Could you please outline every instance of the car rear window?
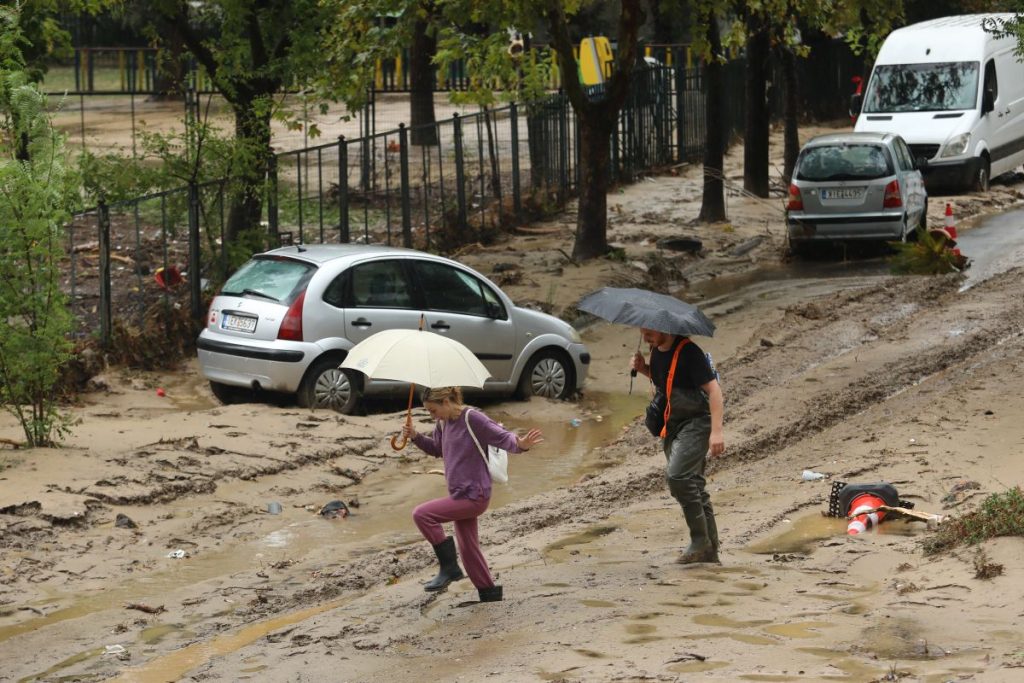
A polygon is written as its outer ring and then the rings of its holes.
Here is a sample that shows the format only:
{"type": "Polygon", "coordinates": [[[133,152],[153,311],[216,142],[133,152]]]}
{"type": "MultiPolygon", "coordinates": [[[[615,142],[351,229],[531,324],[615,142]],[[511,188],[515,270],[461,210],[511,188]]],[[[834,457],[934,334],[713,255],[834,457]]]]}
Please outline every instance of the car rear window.
{"type": "Polygon", "coordinates": [[[278,301],[282,303],[288,303],[303,290],[316,269],[314,265],[304,262],[281,258],[254,258],[245,264],[228,279],[222,290],[221,295],[249,295],[278,301]]]}
{"type": "Polygon", "coordinates": [[[893,166],[887,150],[881,145],[857,143],[852,144],[817,145],[805,149],[798,160],[797,178],[801,180],[817,181],[862,180],[881,178],[893,174],[893,166]]]}

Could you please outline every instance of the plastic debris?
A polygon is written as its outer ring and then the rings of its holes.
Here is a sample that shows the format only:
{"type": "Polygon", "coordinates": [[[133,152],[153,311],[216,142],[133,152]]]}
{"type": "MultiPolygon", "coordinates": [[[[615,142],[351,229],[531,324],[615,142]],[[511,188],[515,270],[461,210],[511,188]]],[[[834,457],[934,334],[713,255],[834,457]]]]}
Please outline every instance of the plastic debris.
{"type": "Polygon", "coordinates": [[[188,557],[188,553],[182,549],[175,549],[168,553],[167,557],[171,559],[183,559],[188,557]]]}
{"type": "Polygon", "coordinates": [[[576,428],[580,426],[582,424],[582,420],[579,418],[572,418],[569,423],[572,427],[576,428]]]}
{"type": "Polygon", "coordinates": [[[335,500],[327,503],[319,510],[319,514],[327,518],[347,517],[350,513],[348,506],[342,500],[335,500]]]}
{"type": "Polygon", "coordinates": [[[167,395],[166,394],[165,390],[161,387],[156,389],[156,395],[159,397],[164,397],[167,395]]]}
{"type": "Polygon", "coordinates": [[[272,515],[276,515],[281,514],[282,510],[282,505],[278,502],[271,502],[267,504],[267,512],[272,515]]]}
{"type": "Polygon", "coordinates": [[[802,479],[805,481],[813,481],[825,479],[827,475],[809,470],[804,470],[802,473],[802,479]]]}
{"type": "Polygon", "coordinates": [[[118,513],[115,519],[115,527],[122,528],[128,528],[132,529],[137,528],[137,524],[129,517],[123,513],[118,513]]]}

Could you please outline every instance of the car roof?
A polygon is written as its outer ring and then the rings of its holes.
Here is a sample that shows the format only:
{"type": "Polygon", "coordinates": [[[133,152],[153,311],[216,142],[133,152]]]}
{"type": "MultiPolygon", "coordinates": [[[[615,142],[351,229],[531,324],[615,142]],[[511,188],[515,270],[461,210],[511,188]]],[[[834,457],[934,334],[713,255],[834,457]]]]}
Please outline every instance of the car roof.
{"type": "Polygon", "coordinates": [[[826,145],[868,143],[888,144],[896,137],[893,133],[870,132],[845,132],[843,133],[834,133],[817,136],[808,141],[804,147],[826,145]]]}
{"type": "Polygon", "coordinates": [[[374,245],[344,244],[302,244],[282,247],[258,254],[262,257],[273,256],[284,256],[313,263],[318,265],[340,259],[358,259],[376,256],[395,255],[415,255],[431,257],[430,254],[411,249],[374,245]]]}

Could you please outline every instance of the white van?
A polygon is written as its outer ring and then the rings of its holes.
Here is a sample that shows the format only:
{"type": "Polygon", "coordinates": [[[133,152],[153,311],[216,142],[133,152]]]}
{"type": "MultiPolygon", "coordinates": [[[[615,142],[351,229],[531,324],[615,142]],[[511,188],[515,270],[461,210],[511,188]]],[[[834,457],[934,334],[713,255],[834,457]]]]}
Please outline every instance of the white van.
{"type": "Polygon", "coordinates": [[[854,131],[859,132],[892,132],[904,137],[916,159],[927,159],[926,176],[928,185],[987,190],[990,179],[1024,164],[1024,65],[1014,53],[1015,38],[997,38],[991,30],[1002,25],[998,22],[1013,18],[1012,14],[946,16],[895,30],[887,37],[879,53],[862,100],[854,131]]]}

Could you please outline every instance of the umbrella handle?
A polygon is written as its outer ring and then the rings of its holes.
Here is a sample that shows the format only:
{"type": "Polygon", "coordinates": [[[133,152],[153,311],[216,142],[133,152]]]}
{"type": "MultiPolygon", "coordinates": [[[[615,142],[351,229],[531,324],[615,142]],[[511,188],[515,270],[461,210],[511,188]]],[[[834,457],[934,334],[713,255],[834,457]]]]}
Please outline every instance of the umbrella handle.
{"type": "MultiPolygon", "coordinates": [[[[393,450],[399,451],[405,448],[408,442],[408,438],[403,434],[399,435],[394,435],[389,442],[393,450]],[[398,440],[401,436],[401,441],[399,444],[398,440]]],[[[411,413],[413,398],[414,396],[415,384],[410,384],[409,398],[408,402],[406,422],[407,425],[411,425],[411,413]]]]}

